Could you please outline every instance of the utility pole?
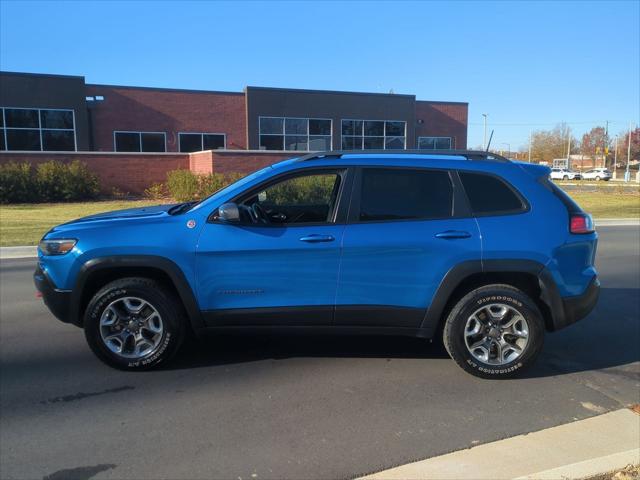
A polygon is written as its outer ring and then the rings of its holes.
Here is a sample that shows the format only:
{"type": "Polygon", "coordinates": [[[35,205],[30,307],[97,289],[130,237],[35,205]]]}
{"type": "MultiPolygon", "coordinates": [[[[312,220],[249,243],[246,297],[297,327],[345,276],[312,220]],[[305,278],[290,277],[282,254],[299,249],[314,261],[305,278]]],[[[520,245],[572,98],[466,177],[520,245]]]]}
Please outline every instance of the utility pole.
{"type": "Polygon", "coordinates": [[[629,182],[630,181],[630,177],[629,166],[631,159],[631,141],[633,124],[631,121],[629,125],[628,144],[627,159],[625,175],[625,182],[629,182]]]}
{"type": "Polygon", "coordinates": [[[486,150],[487,144],[487,118],[488,114],[484,113],[482,115],[484,118],[484,127],[483,146],[483,150],[486,150]]]}
{"type": "Polygon", "coordinates": [[[618,144],[618,135],[616,135],[615,140],[614,159],[613,178],[614,179],[618,178],[617,177],[617,164],[618,144]]]}
{"type": "Polygon", "coordinates": [[[571,133],[568,134],[567,154],[567,169],[571,170],[570,150],[571,152],[571,133]]]}
{"type": "Polygon", "coordinates": [[[532,131],[530,130],[529,140],[528,157],[528,163],[531,163],[531,158],[532,140],[532,131]]]}
{"type": "Polygon", "coordinates": [[[603,163],[602,168],[606,168],[608,153],[609,146],[608,143],[608,121],[606,121],[605,132],[603,139],[603,149],[602,147],[603,155],[603,163]]]}

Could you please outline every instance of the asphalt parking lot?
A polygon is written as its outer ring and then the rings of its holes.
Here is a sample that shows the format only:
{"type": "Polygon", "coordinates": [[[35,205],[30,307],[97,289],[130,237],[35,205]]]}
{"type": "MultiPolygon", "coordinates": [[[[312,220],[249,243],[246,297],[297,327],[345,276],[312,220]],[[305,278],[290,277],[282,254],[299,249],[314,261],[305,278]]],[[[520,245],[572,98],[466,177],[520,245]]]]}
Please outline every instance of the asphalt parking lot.
{"type": "Polygon", "coordinates": [[[80,329],[57,322],[35,296],[31,278],[35,260],[4,260],[0,267],[0,477],[61,479],[114,478],[347,478],[467,447],[580,419],[640,401],[640,233],[637,226],[599,228],[601,237],[597,263],[603,286],[600,302],[587,319],[563,331],[549,335],[537,365],[523,378],[512,380],[480,380],[465,373],[450,360],[438,344],[403,338],[236,337],[214,338],[182,354],[169,369],[143,373],[125,373],[105,367],[90,353],[80,329]]]}

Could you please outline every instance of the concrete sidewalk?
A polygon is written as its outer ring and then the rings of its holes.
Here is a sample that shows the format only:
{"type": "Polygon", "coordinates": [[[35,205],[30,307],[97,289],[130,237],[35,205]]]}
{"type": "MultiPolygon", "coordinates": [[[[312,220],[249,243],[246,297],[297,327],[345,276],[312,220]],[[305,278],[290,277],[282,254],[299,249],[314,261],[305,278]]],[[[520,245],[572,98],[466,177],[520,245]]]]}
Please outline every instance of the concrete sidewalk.
{"type": "Polygon", "coordinates": [[[33,258],[37,257],[37,246],[13,246],[11,247],[0,247],[0,260],[8,259],[27,258],[33,258]]]}
{"type": "Polygon", "coordinates": [[[595,417],[503,440],[490,443],[386,470],[363,477],[368,480],[457,479],[491,480],[510,479],[577,479],[608,472],[632,464],[640,464],[640,415],[628,409],[622,409],[595,417]]]}

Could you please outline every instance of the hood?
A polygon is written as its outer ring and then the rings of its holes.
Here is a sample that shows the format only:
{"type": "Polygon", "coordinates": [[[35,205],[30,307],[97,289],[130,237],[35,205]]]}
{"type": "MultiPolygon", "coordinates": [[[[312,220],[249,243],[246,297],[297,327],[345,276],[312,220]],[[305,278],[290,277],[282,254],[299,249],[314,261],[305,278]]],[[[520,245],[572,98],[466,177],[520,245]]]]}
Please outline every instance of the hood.
{"type": "Polygon", "coordinates": [[[63,225],[75,225],[88,222],[114,220],[125,219],[137,219],[155,217],[160,217],[166,215],[168,210],[177,204],[169,204],[167,205],[162,205],[127,209],[111,211],[84,217],[62,224],[63,225]]]}

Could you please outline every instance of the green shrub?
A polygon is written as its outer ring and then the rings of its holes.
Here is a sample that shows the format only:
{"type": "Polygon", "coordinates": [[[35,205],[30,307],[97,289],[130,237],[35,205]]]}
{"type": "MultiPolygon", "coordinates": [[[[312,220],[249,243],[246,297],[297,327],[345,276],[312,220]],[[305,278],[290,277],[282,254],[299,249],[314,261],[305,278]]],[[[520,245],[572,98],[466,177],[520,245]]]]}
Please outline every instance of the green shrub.
{"type": "Polygon", "coordinates": [[[93,174],[84,163],[75,160],[70,163],[66,164],[66,171],[63,177],[63,187],[62,191],[63,195],[62,199],[67,201],[89,199],[93,199],[97,197],[100,191],[99,182],[97,175],[93,174]]]}
{"type": "Polygon", "coordinates": [[[34,202],[75,201],[95,198],[99,192],[99,185],[97,176],[89,171],[86,165],[76,160],[70,163],[65,163],[50,161],[39,164],[35,169],[27,162],[22,163],[10,162],[0,167],[0,202],[5,203],[34,202]]]}
{"type": "Polygon", "coordinates": [[[198,191],[198,176],[189,170],[174,170],[167,173],[167,188],[171,196],[176,200],[180,202],[190,201],[197,199],[198,191]]]}
{"type": "Polygon", "coordinates": [[[228,174],[213,173],[205,175],[199,175],[187,170],[175,170],[167,173],[167,181],[166,188],[170,196],[177,201],[181,202],[185,201],[198,200],[208,196],[240,178],[242,175],[234,173],[228,174]]]}
{"type": "Polygon", "coordinates": [[[30,202],[36,199],[37,193],[34,188],[33,169],[29,163],[24,163],[10,162],[0,166],[0,203],[9,203],[30,202]]]}
{"type": "Polygon", "coordinates": [[[161,183],[154,183],[144,191],[144,197],[153,200],[158,200],[163,198],[167,196],[166,193],[166,186],[161,183]]]}

